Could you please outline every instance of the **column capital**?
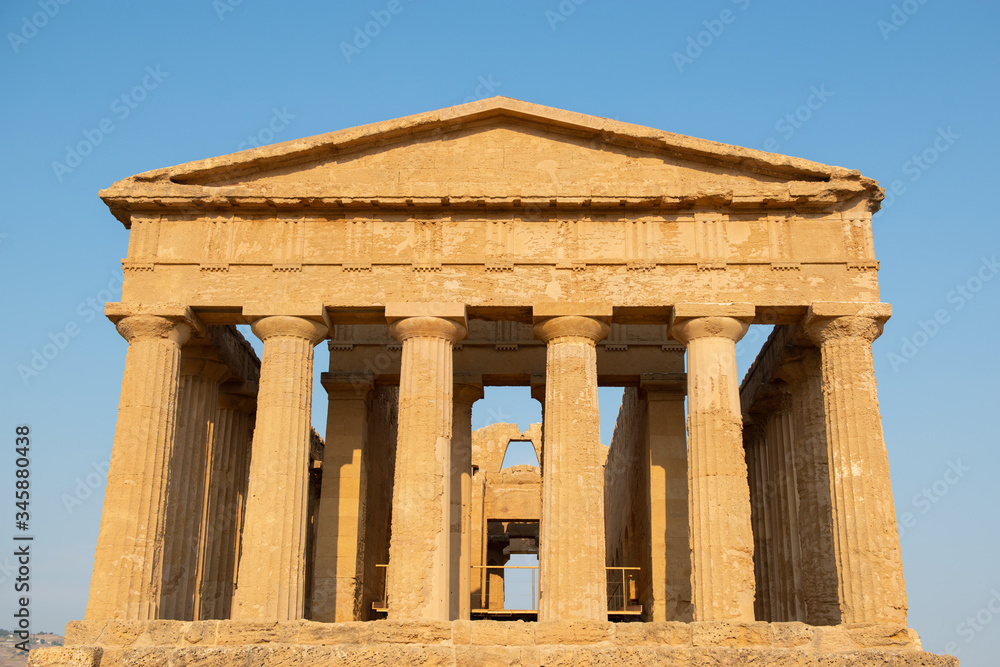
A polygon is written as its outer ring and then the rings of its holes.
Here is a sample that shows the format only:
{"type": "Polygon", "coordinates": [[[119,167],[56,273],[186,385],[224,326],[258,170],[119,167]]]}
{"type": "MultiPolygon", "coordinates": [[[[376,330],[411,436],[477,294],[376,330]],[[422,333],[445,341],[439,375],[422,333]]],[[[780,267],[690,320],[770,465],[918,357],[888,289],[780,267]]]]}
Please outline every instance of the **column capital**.
{"type": "Polygon", "coordinates": [[[802,329],[805,336],[818,345],[829,340],[848,338],[859,338],[865,340],[870,344],[881,335],[885,323],[891,315],[891,305],[882,303],[860,303],[816,302],[811,305],[803,321],[802,329]]]}
{"type": "Polygon", "coordinates": [[[735,343],[742,339],[749,327],[749,320],[734,317],[722,316],[707,316],[687,318],[679,318],[675,316],[670,326],[670,336],[687,346],[692,340],[703,338],[726,338],[731,340],[735,343]]]}
{"type": "Polygon", "coordinates": [[[273,337],[290,337],[304,339],[315,345],[327,335],[329,330],[327,325],[304,317],[283,315],[272,315],[256,319],[251,326],[253,333],[264,342],[273,337]]]}
{"type": "Polygon", "coordinates": [[[447,340],[453,344],[458,341],[464,339],[468,332],[466,326],[457,320],[434,316],[413,316],[390,320],[390,333],[393,337],[401,342],[414,337],[429,338],[438,338],[447,340]]]}
{"type": "Polygon", "coordinates": [[[582,338],[589,339],[594,344],[605,338],[610,330],[609,324],[602,318],[583,315],[564,315],[539,320],[534,325],[533,330],[534,336],[547,344],[559,338],[582,338]]]}
{"type": "Polygon", "coordinates": [[[531,397],[541,403],[544,409],[545,396],[546,378],[544,374],[532,374],[529,380],[531,397]]]}
{"type": "Polygon", "coordinates": [[[659,400],[683,400],[687,391],[687,373],[675,373],[644,373],[640,375],[640,390],[646,393],[648,399],[659,400]]]}
{"type": "Polygon", "coordinates": [[[792,409],[792,396],[789,386],[782,379],[777,379],[762,386],[757,393],[757,397],[748,413],[750,415],[763,415],[766,420],[766,415],[790,413],[792,409]]]}
{"type": "MultiPolygon", "coordinates": [[[[156,323],[154,319],[133,319],[136,318],[156,318],[167,321],[175,325],[186,325],[188,332],[185,338],[178,344],[184,344],[194,334],[201,334],[206,330],[206,326],[196,314],[186,305],[178,303],[107,302],[105,306],[105,316],[117,326],[126,319],[132,319],[132,323],[126,325],[130,333],[145,338],[170,338],[178,334],[170,332],[157,333],[166,324],[156,323]]],[[[131,343],[131,339],[119,328],[119,333],[131,343]]]]}
{"type": "Polygon", "coordinates": [[[252,396],[248,396],[243,394],[227,392],[223,390],[225,384],[220,386],[220,391],[218,397],[218,402],[217,407],[221,410],[232,410],[248,415],[253,414],[256,410],[256,399],[252,396]]]}
{"type": "Polygon", "coordinates": [[[374,387],[374,374],[368,371],[354,373],[348,372],[325,372],[321,374],[321,384],[326,389],[329,399],[362,399],[369,400],[374,387]]]}
{"type": "Polygon", "coordinates": [[[786,358],[775,368],[774,377],[790,385],[794,386],[809,377],[819,378],[821,373],[818,348],[809,346],[790,348],[786,358]]]}
{"type": "Polygon", "coordinates": [[[471,405],[484,397],[484,389],[481,375],[476,373],[463,373],[454,373],[453,386],[453,397],[455,402],[471,405]]]}
{"type": "Polygon", "coordinates": [[[185,322],[178,322],[173,319],[154,315],[135,315],[122,318],[116,322],[116,328],[119,333],[130,345],[140,341],[161,339],[170,341],[180,346],[189,340],[193,332],[193,328],[185,322]]]}
{"type": "Polygon", "coordinates": [[[228,366],[219,360],[212,347],[201,345],[185,345],[182,349],[180,376],[195,376],[220,382],[227,378],[230,373],[228,366]]]}

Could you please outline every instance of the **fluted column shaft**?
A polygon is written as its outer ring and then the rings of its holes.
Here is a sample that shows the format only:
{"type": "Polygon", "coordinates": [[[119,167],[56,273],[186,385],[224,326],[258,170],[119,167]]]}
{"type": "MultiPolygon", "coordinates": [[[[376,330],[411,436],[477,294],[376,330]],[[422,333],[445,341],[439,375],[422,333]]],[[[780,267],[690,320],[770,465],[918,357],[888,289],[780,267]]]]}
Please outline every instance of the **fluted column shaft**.
{"type": "Polygon", "coordinates": [[[175,620],[196,620],[196,609],[199,603],[199,573],[202,551],[202,523],[205,507],[206,480],[209,473],[209,459],[218,401],[218,383],[228,371],[223,363],[200,356],[206,352],[201,346],[185,346],[182,350],[178,403],[179,407],[173,454],[170,466],[170,481],[167,491],[167,514],[163,580],[159,618],[175,620]]]}
{"type": "Polygon", "coordinates": [[[814,318],[805,329],[820,348],[823,392],[829,452],[832,512],[839,584],[842,623],[880,622],[906,623],[907,603],[894,505],[878,401],[871,344],[881,334],[882,324],[877,318],[860,316],[814,318]]]}
{"type": "Polygon", "coordinates": [[[252,330],[263,342],[256,420],[252,447],[249,480],[233,617],[242,620],[295,620],[303,617],[309,452],[310,448],[313,348],[327,333],[327,326],[301,317],[271,316],[255,321],[252,330]]]}
{"type": "Polygon", "coordinates": [[[323,374],[323,383],[328,393],[329,405],[323,467],[323,478],[317,523],[311,619],[318,621],[337,622],[360,620],[361,584],[358,574],[364,570],[359,560],[359,537],[363,536],[365,520],[363,512],[365,486],[363,457],[368,456],[368,417],[374,386],[372,375],[323,374]]]}
{"type": "Polygon", "coordinates": [[[801,559],[799,539],[798,496],[796,485],[793,445],[793,425],[791,411],[791,396],[782,392],[775,410],[767,419],[766,432],[768,451],[772,454],[770,462],[773,482],[770,493],[774,499],[777,512],[776,523],[780,528],[777,569],[781,586],[780,609],[775,621],[804,621],[802,590],[801,559]]]}
{"type": "Polygon", "coordinates": [[[123,318],[117,325],[118,331],[128,342],[117,421],[86,616],[86,620],[152,620],[157,618],[162,578],[166,508],[164,503],[176,424],[181,347],[191,336],[190,325],[147,314],[123,318]]]}
{"type": "Polygon", "coordinates": [[[798,495],[799,519],[798,523],[802,570],[802,594],[805,610],[805,621],[811,625],[832,625],[840,623],[839,589],[832,519],[830,472],[820,354],[817,348],[805,348],[798,359],[782,364],[779,374],[791,387],[793,421],[795,425],[795,478],[798,495]]]}
{"type": "Polygon", "coordinates": [[[429,316],[414,316],[392,322],[390,332],[403,343],[399,395],[398,427],[389,566],[387,576],[387,592],[390,618],[402,620],[449,620],[450,546],[450,492],[453,402],[453,343],[466,335],[465,325],[449,319],[429,316]]]}
{"type": "Polygon", "coordinates": [[[231,615],[238,549],[241,506],[240,495],[249,450],[255,404],[254,397],[240,394],[238,386],[230,387],[227,382],[220,389],[215,422],[207,499],[203,574],[201,580],[200,619],[228,619],[231,615]]]}
{"type": "Polygon", "coordinates": [[[594,318],[572,315],[546,319],[535,325],[534,332],[547,346],[545,396],[541,531],[539,549],[539,621],[562,620],[607,620],[603,457],[599,428],[596,344],[609,332],[609,324],[594,318]]]}
{"type": "Polygon", "coordinates": [[[732,317],[708,316],[675,321],[670,333],[687,347],[688,372],[689,498],[692,553],[692,599],[695,620],[723,621],[727,620],[754,621],[754,595],[753,544],[749,490],[742,441],[742,427],[735,345],[747,331],[747,323],[732,317]]]}
{"type": "Polygon", "coordinates": [[[667,386],[663,387],[644,381],[642,385],[647,399],[647,424],[645,429],[648,446],[650,473],[650,580],[652,585],[649,621],[689,621],[691,612],[690,549],[688,511],[687,448],[684,418],[684,387],[667,386]]]}
{"type": "Polygon", "coordinates": [[[768,587],[768,563],[763,552],[764,538],[764,518],[765,496],[759,460],[764,443],[764,426],[755,420],[744,424],[743,435],[751,505],[751,521],[753,536],[755,579],[755,619],[767,621],[770,617],[770,597],[768,587]]]}
{"type": "Polygon", "coordinates": [[[472,503],[472,414],[473,404],[484,396],[482,385],[478,383],[470,383],[467,379],[459,377],[454,384],[452,444],[451,453],[450,525],[451,541],[450,619],[470,620],[472,549],[471,511],[472,503]]]}

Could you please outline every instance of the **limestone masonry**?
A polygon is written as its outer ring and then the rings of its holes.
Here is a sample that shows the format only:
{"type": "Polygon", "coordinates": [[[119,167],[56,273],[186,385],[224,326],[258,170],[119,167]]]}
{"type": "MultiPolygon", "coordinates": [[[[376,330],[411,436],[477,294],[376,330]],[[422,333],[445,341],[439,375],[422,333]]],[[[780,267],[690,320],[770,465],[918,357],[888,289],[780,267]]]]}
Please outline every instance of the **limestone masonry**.
{"type": "Polygon", "coordinates": [[[86,618],[67,626],[67,646],[31,651],[33,665],[620,665],[957,666],[957,659],[924,653],[911,630],[871,350],[892,310],[880,300],[870,221],[884,195],[877,183],[854,171],[506,99],[496,98],[131,176],[100,193],[130,234],[121,303],[107,303],[106,314],[129,344],[86,618]],[[543,407],[543,421],[523,431],[499,423],[472,432],[472,407],[487,386],[526,386],[543,407]],[[321,380],[329,400],[325,438],[312,431],[313,351],[326,340],[331,363],[321,380]],[[610,449],[599,442],[597,387],[626,388],[610,449]],[[751,326],[774,325],[773,333],[741,383],[735,347],[751,326]],[[541,466],[501,467],[511,441],[531,442],[541,466]],[[247,324],[264,345],[261,360],[234,326],[247,324]],[[537,554],[538,566],[510,565],[518,554],[537,554]]]}

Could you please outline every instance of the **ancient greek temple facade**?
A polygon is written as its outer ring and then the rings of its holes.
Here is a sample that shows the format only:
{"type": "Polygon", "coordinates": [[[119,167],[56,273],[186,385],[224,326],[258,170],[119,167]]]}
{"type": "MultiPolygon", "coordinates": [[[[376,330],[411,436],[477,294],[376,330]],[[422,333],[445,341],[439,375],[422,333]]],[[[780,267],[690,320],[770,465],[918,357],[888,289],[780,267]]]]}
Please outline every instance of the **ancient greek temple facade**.
{"type": "Polygon", "coordinates": [[[66,648],[38,652],[33,664],[130,664],[140,656],[208,656],[219,664],[471,663],[548,664],[595,651],[620,664],[751,664],[750,659],[812,665],[816,655],[842,653],[846,664],[956,664],[922,652],[906,622],[907,602],[871,350],[891,311],[880,299],[871,227],[883,190],[858,172],[506,99],[491,99],[131,176],[100,194],[130,234],[122,298],[105,312],[129,344],[86,619],[69,625],[66,648]],[[502,471],[502,449],[473,446],[472,407],[489,386],[523,386],[542,404],[542,423],[506,438],[530,441],[540,456],[538,468],[502,471]],[[535,617],[509,623],[481,615],[489,564],[509,552],[538,553],[535,617]],[[612,443],[601,445],[598,424],[598,386],[626,388],[612,443]],[[331,366],[320,375],[329,417],[323,437],[312,430],[315,346],[329,345],[331,366]],[[609,622],[609,568],[629,568],[629,623],[609,622]],[[737,344],[757,324],[774,328],[745,379],[737,376],[737,344]],[[235,326],[248,325],[264,347],[260,359],[235,326]]]}

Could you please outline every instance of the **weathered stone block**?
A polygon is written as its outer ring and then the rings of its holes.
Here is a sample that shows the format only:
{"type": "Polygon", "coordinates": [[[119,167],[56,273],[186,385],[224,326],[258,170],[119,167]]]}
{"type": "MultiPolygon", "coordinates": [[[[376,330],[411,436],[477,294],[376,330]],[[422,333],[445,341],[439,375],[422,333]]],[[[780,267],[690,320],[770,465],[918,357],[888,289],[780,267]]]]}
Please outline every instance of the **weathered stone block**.
{"type": "Polygon", "coordinates": [[[734,647],[769,646],[773,644],[771,624],[763,622],[737,623],[721,622],[692,622],[692,645],[696,647],[734,647]]]}
{"type": "Polygon", "coordinates": [[[451,622],[379,620],[371,623],[371,643],[378,643],[438,644],[451,641],[451,622]]]}
{"type": "Polygon", "coordinates": [[[200,646],[191,648],[178,648],[172,651],[170,661],[171,667],[246,667],[251,648],[245,647],[220,647],[200,646]]]}
{"type": "Polygon", "coordinates": [[[107,622],[97,641],[97,645],[113,647],[127,647],[135,644],[140,637],[145,633],[147,622],[139,621],[123,621],[113,620],[107,622]]]}
{"type": "Polygon", "coordinates": [[[457,646],[462,645],[467,645],[471,643],[471,638],[473,622],[466,620],[459,620],[452,623],[452,643],[457,646]]]}
{"type": "Polygon", "coordinates": [[[847,652],[856,650],[858,647],[846,629],[842,626],[815,627],[815,635],[813,646],[816,651],[823,653],[847,652]]]}
{"type": "Polygon", "coordinates": [[[536,623],[528,623],[521,621],[507,622],[507,645],[516,646],[533,645],[536,641],[535,633],[536,623]]]}
{"type": "Polygon", "coordinates": [[[919,639],[912,630],[903,625],[893,624],[850,624],[843,626],[852,640],[859,646],[863,648],[896,647],[907,647],[920,648],[919,639]]]}
{"type": "Polygon", "coordinates": [[[549,621],[536,623],[535,635],[536,643],[540,645],[551,644],[563,645],[590,644],[608,641],[611,637],[614,627],[612,623],[597,621],[549,621]]]}
{"type": "Polygon", "coordinates": [[[484,620],[475,622],[472,626],[471,631],[471,639],[470,643],[474,645],[508,645],[508,623],[501,621],[484,620]]]}
{"type": "Polygon", "coordinates": [[[154,620],[145,623],[145,632],[136,640],[135,645],[140,646],[179,646],[182,642],[189,624],[183,622],[168,620],[154,620]]]}
{"type": "Polygon", "coordinates": [[[366,624],[357,622],[339,623],[323,623],[304,621],[297,626],[296,637],[294,643],[305,644],[337,645],[342,644],[355,644],[362,643],[365,639],[364,629],[366,624]]]}
{"type": "Polygon", "coordinates": [[[222,645],[245,645],[276,642],[279,637],[279,624],[275,622],[255,621],[226,621],[219,624],[217,632],[217,644],[222,645]]]}
{"type": "Polygon", "coordinates": [[[101,649],[94,647],[47,647],[49,648],[33,649],[29,651],[27,666],[32,667],[96,667],[100,664],[102,653],[101,649]]]}
{"type": "Polygon", "coordinates": [[[217,632],[220,621],[215,620],[209,620],[207,621],[199,621],[186,624],[183,634],[184,643],[192,645],[215,645],[217,642],[217,632]]]}
{"type": "Polygon", "coordinates": [[[113,648],[105,649],[99,664],[105,667],[169,667],[172,650],[164,647],[134,647],[130,648],[113,648]]]}
{"type": "Polygon", "coordinates": [[[311,646],[273,645],[271,646],[259,646],[250,648],[248,656],[244,658],[245,662],[239,664],[249,667],[287,667],[324,666],[336,664],[332,660],[332,648],[325,646],[311,646]]]}
{"type": "Polygon", "coordinates": [[[476,665],[476,667],[509,667],[520,666],[521,653],[519,648],[515,648],[504,646],[461,646],[455,648],[454,653],[455,665],[476,665]]]}
{"type": "Polygon", "coordinates": [[[77,644],[86,645],[86,644],[93,645],[98,644],[97,640],[104,630],[107,623],[106,621],[70,621],[66,626],[64,636],[66,646],[77,644]]]}
{"type": "Polygon", "coordinates": [[[772,637],[774,646],[788,648],[807,646],[813,642],[815,635],[816,629],[803,623],[795,622],[788,623],[772,623],[771,626],[772,637]]]}

